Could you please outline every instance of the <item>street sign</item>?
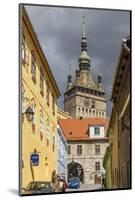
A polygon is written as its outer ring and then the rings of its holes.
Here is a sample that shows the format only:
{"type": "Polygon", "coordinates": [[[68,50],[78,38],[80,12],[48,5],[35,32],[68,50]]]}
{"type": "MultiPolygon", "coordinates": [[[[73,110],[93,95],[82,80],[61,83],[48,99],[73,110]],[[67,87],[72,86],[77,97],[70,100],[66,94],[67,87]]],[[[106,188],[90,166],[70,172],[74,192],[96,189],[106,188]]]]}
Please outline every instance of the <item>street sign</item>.
{"type": "Polygon", "coordinates": [[[39,164],[39,154],[31,154],[31,158],[30,158],[33,166],[38,166],[39,164]]]}

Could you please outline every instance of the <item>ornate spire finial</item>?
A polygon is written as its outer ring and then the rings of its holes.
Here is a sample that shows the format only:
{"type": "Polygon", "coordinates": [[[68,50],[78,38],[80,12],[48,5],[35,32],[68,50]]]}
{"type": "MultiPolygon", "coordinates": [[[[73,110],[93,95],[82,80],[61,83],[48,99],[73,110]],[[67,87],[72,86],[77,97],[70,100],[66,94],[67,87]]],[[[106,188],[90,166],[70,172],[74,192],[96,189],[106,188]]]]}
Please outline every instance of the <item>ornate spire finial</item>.
{"type": "Polygon", "coordinates": [[[86,38],[85,27],[86,20],[84,11],[83,14],[83,24],[82,37],[85,38],[86,38]]]}

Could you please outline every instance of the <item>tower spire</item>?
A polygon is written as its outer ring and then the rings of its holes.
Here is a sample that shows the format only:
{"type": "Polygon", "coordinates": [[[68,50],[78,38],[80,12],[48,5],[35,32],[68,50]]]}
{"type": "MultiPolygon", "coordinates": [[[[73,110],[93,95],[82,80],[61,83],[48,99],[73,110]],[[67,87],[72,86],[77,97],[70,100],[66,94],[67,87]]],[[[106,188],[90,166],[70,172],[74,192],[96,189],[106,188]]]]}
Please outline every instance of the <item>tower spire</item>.
{"type": "Polygon", "coordinates": [[[90,70],[90,58],[88,54],[87,53],[87,45],[86,30],[86,18],[83,12],[82,29],[82,33],[81,48],[81,54],[79,60],[79,64],[80,70],[84,69],[86,70],[90,70]]]}

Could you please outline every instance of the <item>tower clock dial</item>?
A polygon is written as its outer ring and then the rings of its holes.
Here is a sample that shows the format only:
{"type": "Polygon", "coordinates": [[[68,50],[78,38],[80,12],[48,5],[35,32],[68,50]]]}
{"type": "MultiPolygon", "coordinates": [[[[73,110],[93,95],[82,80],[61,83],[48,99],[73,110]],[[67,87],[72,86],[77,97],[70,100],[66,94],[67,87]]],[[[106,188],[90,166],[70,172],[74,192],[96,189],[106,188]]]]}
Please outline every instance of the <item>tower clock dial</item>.
{"type": "Polygon", "coordinates": [[[87,106],[91,105],[90,104],[90,100],[89,99],[85,99],[84,101],[84,105],[87,106]]]}

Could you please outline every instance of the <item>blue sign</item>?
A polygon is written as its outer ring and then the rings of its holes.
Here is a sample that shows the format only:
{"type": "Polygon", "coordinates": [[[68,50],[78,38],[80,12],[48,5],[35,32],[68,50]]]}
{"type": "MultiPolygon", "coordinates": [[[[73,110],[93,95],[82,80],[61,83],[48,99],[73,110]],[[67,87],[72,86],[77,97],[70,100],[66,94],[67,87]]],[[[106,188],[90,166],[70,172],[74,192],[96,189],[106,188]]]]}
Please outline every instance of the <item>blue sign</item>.
{"type": "Polygon", "coordinates": [[[38,166],[39,164],[39,155],[37,154],[31,154],[31,161],[33,166],[38,166]]]}

